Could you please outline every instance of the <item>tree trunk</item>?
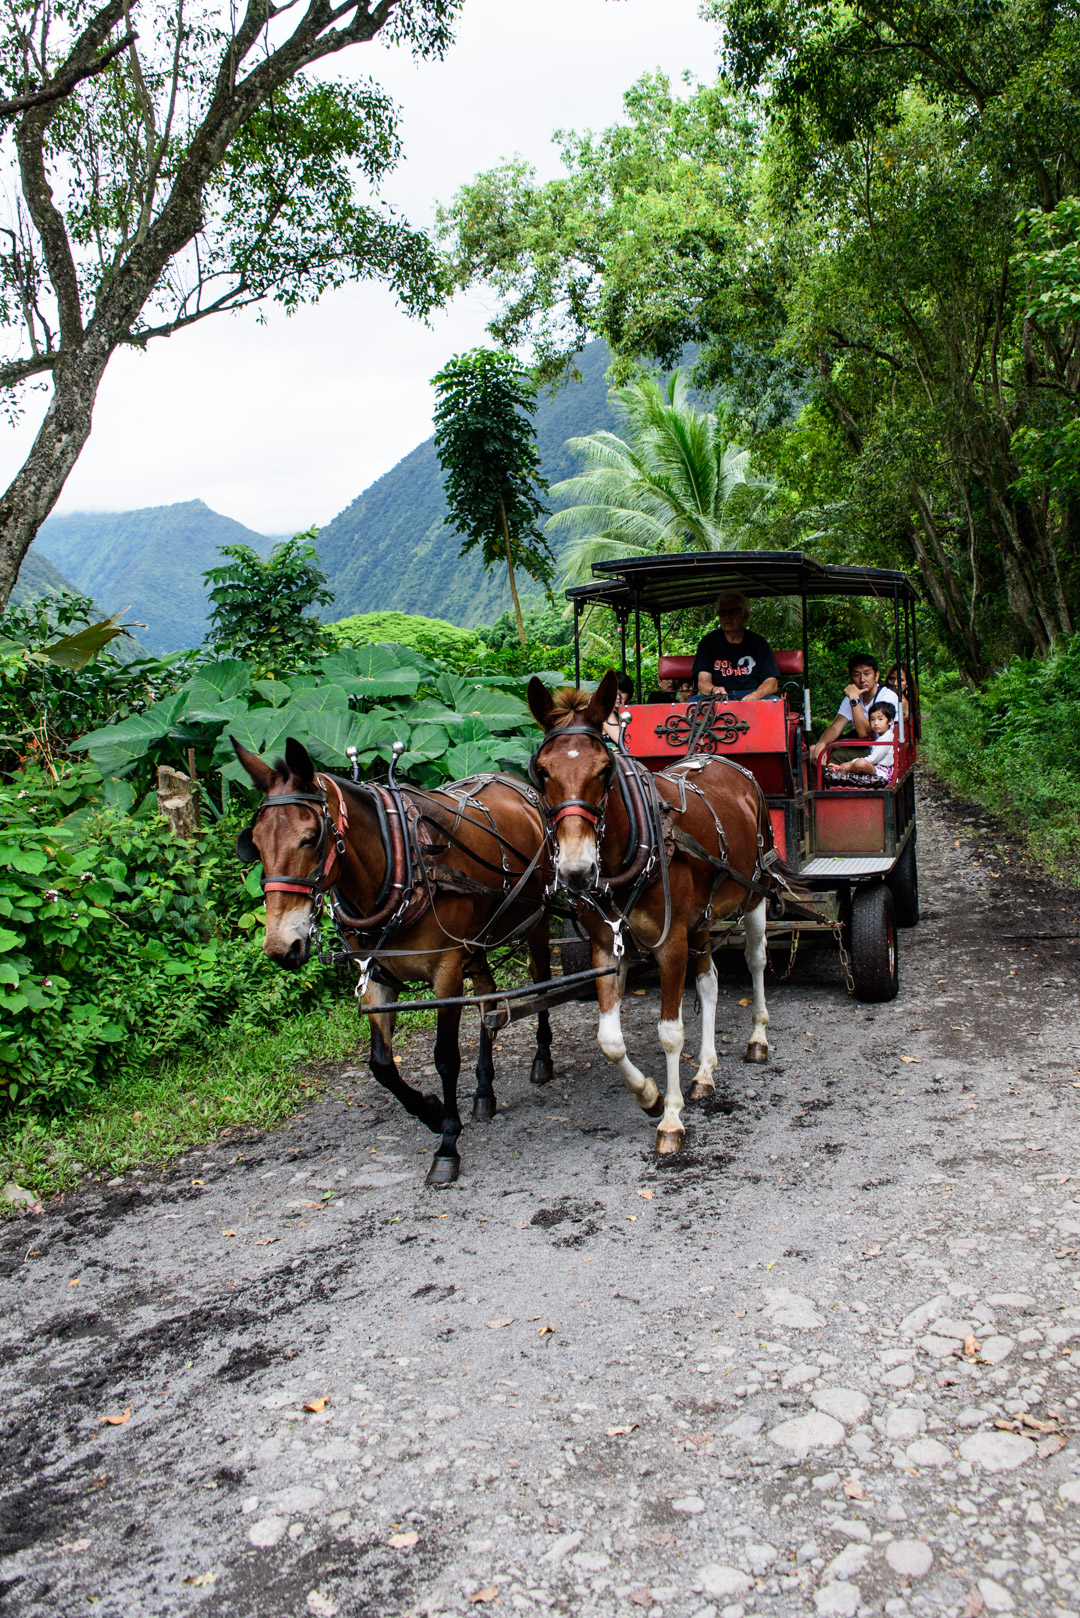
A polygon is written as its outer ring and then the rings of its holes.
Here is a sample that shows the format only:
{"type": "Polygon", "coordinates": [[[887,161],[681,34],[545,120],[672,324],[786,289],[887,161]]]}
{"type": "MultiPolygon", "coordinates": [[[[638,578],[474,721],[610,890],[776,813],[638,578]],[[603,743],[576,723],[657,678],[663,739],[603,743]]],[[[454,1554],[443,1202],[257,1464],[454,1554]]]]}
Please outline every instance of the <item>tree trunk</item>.
{"type": "Polygon", "coordinates": [[[520,604],[516,586],[510,539],[504,502],[500,499],[500,512],[504,537],[507,560],[509,581],[517,624],[520,644],[524,649],[527,643],[520,604]]]}
{"type": "Polygon", "coordinates": [[[85,354],[79,354],[72,366],[56,369],[52,400],[26,460],[0,499],[0,609],[7,605],[23,559],[41,524],[49,516],[90,434],[94,404],[105,364],[88,363],[85,354]]]}

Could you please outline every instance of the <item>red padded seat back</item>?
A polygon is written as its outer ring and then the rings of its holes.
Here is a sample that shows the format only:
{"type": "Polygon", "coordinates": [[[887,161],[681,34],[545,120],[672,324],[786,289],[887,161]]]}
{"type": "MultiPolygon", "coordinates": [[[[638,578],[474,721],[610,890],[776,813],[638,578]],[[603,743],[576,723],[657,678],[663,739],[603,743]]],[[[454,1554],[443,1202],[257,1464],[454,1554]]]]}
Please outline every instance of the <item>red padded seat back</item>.
{"type": "Polygon", "coordinates": [[[775,656],[780,676],[801,676],[804,671],[804,659],[802,649],[797,650],[777,651],[775,656]]]}
{"type": "MultiPolygon", "coordinates": [[[[662,655],[658,661],[657,676],[659,680],[673,679],[677,681],[690,679],[694,660],[693,656],[662,655]]],[[[774,652],[780,676],[802,676],[804,669],[803,653],[801,649],[774,652]]]]}

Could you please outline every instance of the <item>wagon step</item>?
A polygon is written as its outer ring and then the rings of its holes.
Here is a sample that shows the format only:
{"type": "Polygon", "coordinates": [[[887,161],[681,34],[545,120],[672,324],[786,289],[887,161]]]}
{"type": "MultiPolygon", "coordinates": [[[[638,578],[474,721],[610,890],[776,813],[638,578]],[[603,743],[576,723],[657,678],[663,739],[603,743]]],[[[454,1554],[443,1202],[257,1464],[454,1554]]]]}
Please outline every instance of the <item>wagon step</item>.
{"type": "Polygon", "coordinates": [[[371,1006],[359,1005],[361,1014],[372,1015],[382,1012],[391,1012],[439,1010],[454,1007],[479,1007],[485,1027],[493,1033],[510,1023],[573,998],[581,987],[599,978],[616,974],[618,967],[590,969],[540,983],[534,983],[487,994],[396,1002],[371,1006]]]}

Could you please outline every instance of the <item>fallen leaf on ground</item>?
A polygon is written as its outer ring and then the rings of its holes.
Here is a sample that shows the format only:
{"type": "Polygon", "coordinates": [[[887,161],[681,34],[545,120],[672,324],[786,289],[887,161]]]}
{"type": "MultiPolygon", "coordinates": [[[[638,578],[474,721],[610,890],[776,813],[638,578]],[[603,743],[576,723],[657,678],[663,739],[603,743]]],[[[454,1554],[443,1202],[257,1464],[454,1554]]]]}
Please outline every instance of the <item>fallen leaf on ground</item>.
{"type": "Polygon", "coordinates": [[[1059,1423],[1057,1419],[1043,1420],[1033,1417],[1025,1412],[1017,1418],[1022,1425],[1044,1434],[1057,1433],[1059,1429],[1059,1423]]]}
{"type": "Polygon", "coordinates": [[[629,1425],[608,1427],[606,1430],[606,1436],[610,1438],[618,1436],[623,1436],[628,1435],[637,1429],[638,1424],[634,1423],[629,1425]]]}
{"type": "Polygon", "coordinates": [[[960,1618],[979,1618],[986,1607],[981,1593],[976,1589],[968,1593],[967,1601],[960,1618]]]}
{"type": "Polygon", "coordinates": [[[271,1237],[266,1239],[257,1241],[255,1244],[260,1246],[271,1245],[280,1239],[276,1237],[271,1237]]]}
{"type": "Polygon", "coordinates": [[[859,1501],[864,1501],[866,1497],[865,1491],[862,1485],[857,1481],[849,1480],[843,1484],[843,1492],[845,1496],[851,1499],[859,1501]]]}
{"type": "Polygon", "coordinates": [[[922,1059],[907,1055],[901,1055],[900,1060],[905,1063],[921,1063],[922,1059]]]}
{"type": "Polygon", "coordinates": [[[488,1603],[497,1599],[499,1592],[499,1588],[496,1584],[481,1588],[468,1597],[470,1603],[488,1603]]]}
{"type": "Polygon", "coordinates": [[[513,1323],[513,1317],[486,1322],[488,1329],[497,1330],[508,1326],[513,1323]]]}
{"type": "Polygon", "coordinates": [[[627,1220],[632,1222],[636,1222],[638,1216],[631,1214],[625,1216],[627,1220]]]}
{"type": "Polygon", "coordinates": [[[1066,1438],[1059,1432],[1040,1439],[1037,1444],[1037,1454],[1040,1459],[1046,1459],[1063,1449],[1066,1444],[1066,1438]]]}
{"type": "Polygon", "coordinates": [[[182,1581],[184,1585],[203,1586],[208,1586],[213,1584],[216,1580],[218,1576],[217,1571],[211,1571],[198,1575],[188,1575],[182,1581]]]}
{"type": "Polygon", "coordinates": [[[220,1234],[224,1237],[235,1237],[238,1233],[232,1229],[223,1229],[220,1234]]]}
{"type": "MultiPolygon", "coordinates": [[[[520,1231],[529,1228],[530,1222],[526,1221],[526,1222],[515,1224],[514,1228],[520,1231]]],[[[426,1154],[426,1148],[425,1150],[425,1156],[426,1154]]]]}
{"type": "Polygon", "coordinates": [[[567,1122],[569,1121],[568,1117],[560,1115],[547,1115],[547,1121],[560,1122],[567,1122]]]}
{"type": "Polygon", "coordinates": [[[119,1425],[126,1424],[130,1419],[132,1411],[132,1407],[127,1407],[120,1415],[109,1415],[99,1418],[99,1424],[119,1425]]]}
{"type": "Polygon", "coordinates": [[[542,1337],[548,1334],[554,1334],[555,1328],[549,1325],[547,1325],[540,1327],[538,1334],[542,1337]]]}
{"type": "Polygon", "coordinates": [[[975,1357],[980,1351],[981,1346],[973,1334],[967,1333],[963,1340],[963,1354],[968,1357],[975,1357]]]}
{"type": "Polygon", "coordinates": [[[884,1250],[881,1244],[877,1243],[872,1246],[861,1254],[861,1259],[870,1259],[881,1255],[884,1250]]]}
{"type": "Polygon", "coordinates": [[[67,1283],[69,1287],[75,1287],[80,1285],[80,1278],[70,1279],[67,1283]]]}
{"type": "Polygon", "coordinates": [[[1076,1248],[1067,1248],[1060,1251],[1056,1256],[1060,1258],[1076,1255],[1080,1250],[1076,1248]]]}
{"type": "Polygon", "coordinates": [[[196,1187],[200,1187],[205,1185],[205,1181],[201,1179],[192,1179],[190,1182],[191,1186],[196,1187]]]}
{"type": "Polygon", "coordinates": [[[736,1003],[741,1007],[746,1007],[752,1003],[748,997],[744,997],[736,1003]]]}
{"type": "Polygon", "coordinates": [[[307,1402],[303,1406],[303,1410],[315,1413],[320,1413],[326,1406],[329,1401],[329,1396],[324,1396],[307,1402]]]}
{"type": "Polygon", "coordinates": [[[647,992],[643,989],[638,989],[633,991],[634,996],[644,996],[647,992]]]}
{"type": "Polygon", "coordinates": [[[419,1535],[417,1531],[411,1530],[403,1532],[392,1534],[387,1542],[390,1547],[398,1549],[409,1548],[418,1543],[419,1535]]]}
{"type": "Polygon", "coordinates": [[[648,1607],[652,1605],[652,1595],[649,1589],[643,1587],[638,1589],[631,1591],[628,1598],[633,1604],[644,1607],[648,1607]]]}
{"type": "Polygon", "coordinates": [[[637,1195],[641,1198],[647,1200],[652,1200],[654,1195],[653,1190],[646,1188],[638,1188],[637,1195]]]}

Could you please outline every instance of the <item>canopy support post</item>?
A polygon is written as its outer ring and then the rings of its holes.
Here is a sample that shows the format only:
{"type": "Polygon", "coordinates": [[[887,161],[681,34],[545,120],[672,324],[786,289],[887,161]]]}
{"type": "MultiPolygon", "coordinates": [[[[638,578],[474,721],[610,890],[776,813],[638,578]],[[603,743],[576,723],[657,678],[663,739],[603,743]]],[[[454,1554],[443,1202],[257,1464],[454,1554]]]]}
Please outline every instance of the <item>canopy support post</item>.
{"type": "Polygon", "coordinates": [[[802,676],[803,694],[804,726],[808,742],[811,725],[811,706],[809,680],[808,608],[805,577],[801,577],[801,592],[803,672],[802,676]]]}
{"type": "Polygon", "coordinates": [[[641,702],[641,623],[640,604],[639,600],[635,599],[635,641],[636,663],[635,701],[641,702]]]}
{"type": "Polygon", "coordinates": [[[901,689],[896,693],[898,705],[897,719],[899,727],[899,740],[902,746],[905,741],[905,731],[902,690],[902,676],[900,626],[899,586],[893,583],[895,663],[897,668],[897,682],[901,689]]]}
{"type": "Polygon", "coordinates": [[[574,621],[574,654],[575,688],[580,689],[581,680],[580,657],[580,605],[576,597],[573,603],[574,621]]]}

